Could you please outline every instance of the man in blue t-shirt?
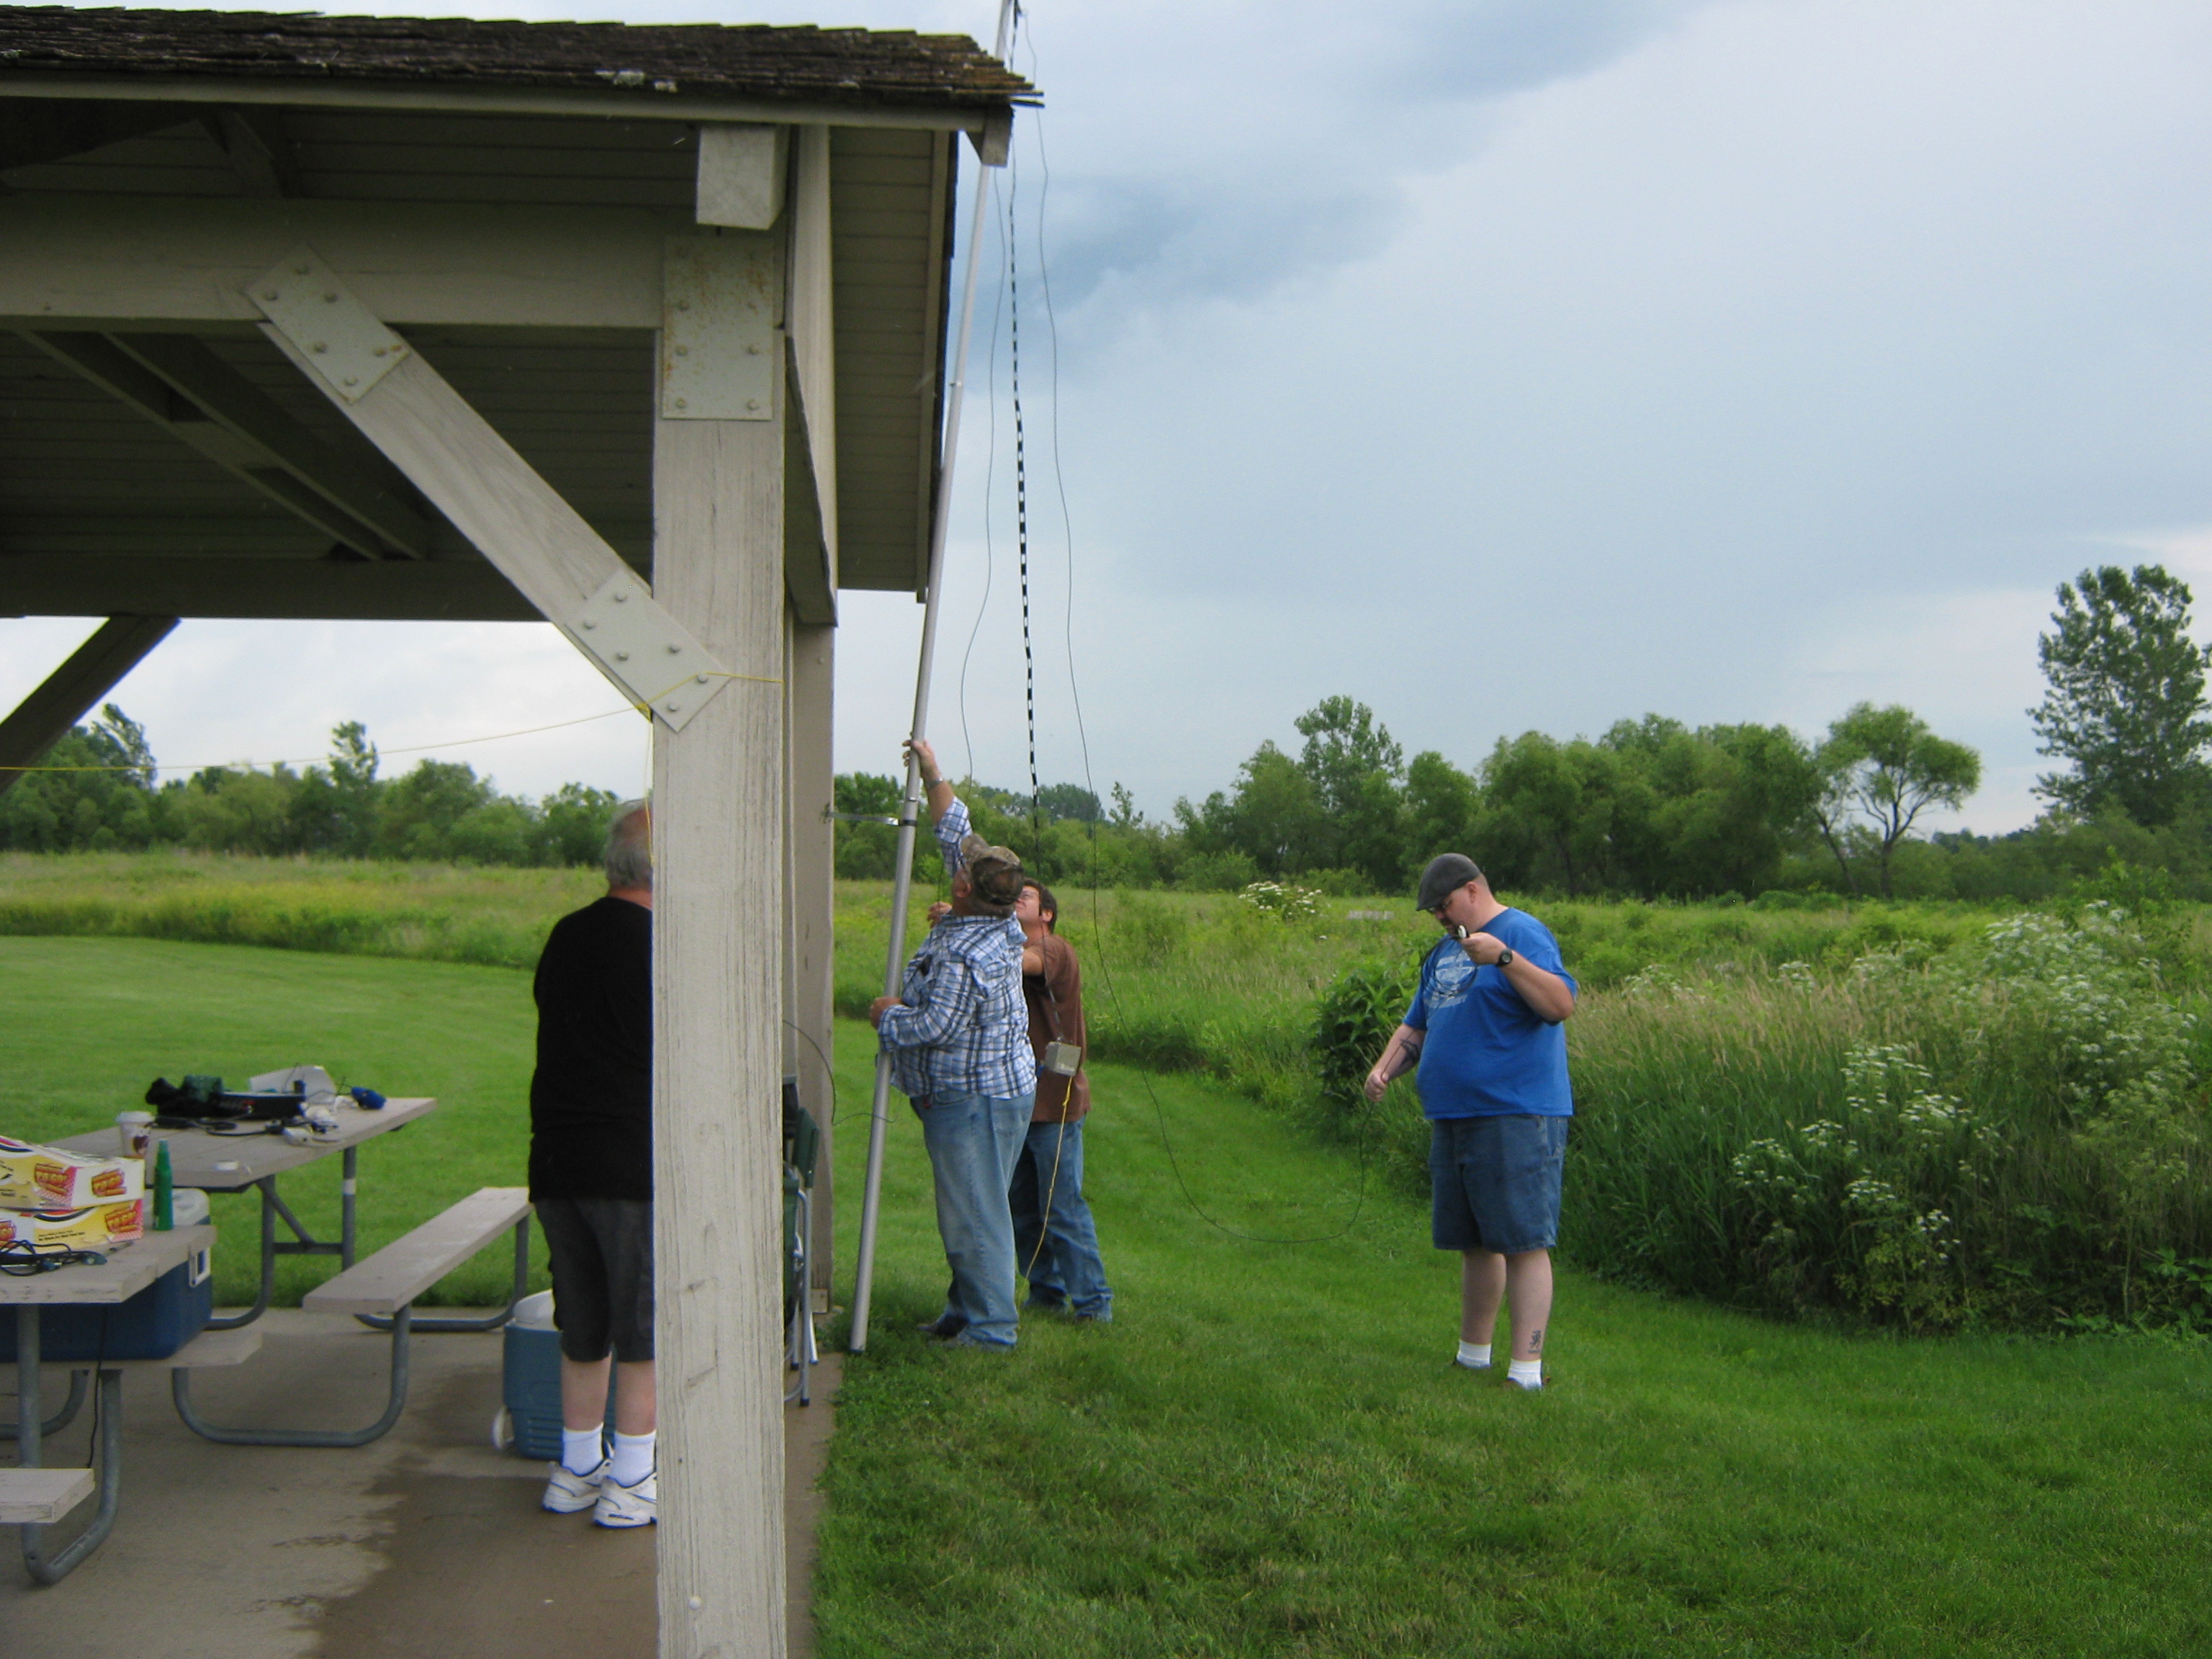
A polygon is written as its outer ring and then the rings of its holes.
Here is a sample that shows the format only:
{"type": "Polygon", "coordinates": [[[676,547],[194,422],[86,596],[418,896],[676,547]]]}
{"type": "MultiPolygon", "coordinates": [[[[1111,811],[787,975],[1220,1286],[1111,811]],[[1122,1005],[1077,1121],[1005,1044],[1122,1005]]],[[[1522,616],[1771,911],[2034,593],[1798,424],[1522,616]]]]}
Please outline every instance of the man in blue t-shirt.
{"type": "Polygon", "coordinates": [[[1432,1236],[1435,1247],[1462,1253],[1462,1315],[1457,1364],[1486,1370],[1501,1300],[1509,1305],[1513,1334],[1508,1381],[1529,1391],[1542,1385],[1541,1352],[1553,1290],[1549,1251],[1556,1243],[1564,1150],[1572,1107],[1562,1024],[1575,1010],[1577,988],[1550,932],[1532,916],[1499,902],[1473,860],[1447,853],[1430,861],[1420,879],[1418,902],[1447,932],[1423,964],[1417,995],[1365,1081],[1367,1098],[1379,1102],[1390,1081],[1418,1065],[1417,1086],[1431,1126],[1432,1236]]]}

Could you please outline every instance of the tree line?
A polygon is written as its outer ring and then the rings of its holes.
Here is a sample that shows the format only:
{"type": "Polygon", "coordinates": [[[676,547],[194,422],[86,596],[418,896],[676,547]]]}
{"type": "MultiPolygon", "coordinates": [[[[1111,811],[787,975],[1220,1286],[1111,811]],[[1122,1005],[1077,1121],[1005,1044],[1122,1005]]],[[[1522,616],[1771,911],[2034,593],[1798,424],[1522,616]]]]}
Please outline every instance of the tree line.
{"type": "MultiPolygon", "coordinates": [[[[1929,811],[1961,807],[1980,783],[1980,757],[1902,706],[1858,703],[1814,738],[1776,724],[1692,726],[1654,714],[1618,722],[1593,738],[1529,732],[1501,739],[1471,768],[1431,750],[1408,757],[1371,708],[1349,696],[1328,696],[1295,720],[1296,749],[1263,741],[1225,787],[1149,818],[1118,782],[1103,802],[1088,787],[1063,782],[1029,793],[963,781],[981,833],[1014,848],[1049,880],[1082,885],[1231,890],[1265,878],[1347,894],[1403,891],[1437,851],[1468,850],[1512,891],[1657,900],[1792,894],[2045,899],[2119,864],[2171,896],[2212,898],[2212,714],[2204,691],[2212,651],[2191,641],[2191,590],[2158,565],[2096,568],[2059,586],[2051,629],[2038,641],[2047,691],[2028,718],[2057,768],[2038,782],[2048,810],[2033,826],[2002,836],[1922,831],[1929,811]]],[[[162,784],[142,729],[112,703],[0,798],[0,848],[45,851],[181,846],[208,850],[526,865],[589,864],[598,858],[613,793],[572,783],[537,801],[502,794],[466,764],[426,760],[388,779],[361,722],[337,726],[326,763],[303,769],[212,768],[162,784]]],[[[887,878],[895,861],[900,780],[857,772],[836,779],[836,870],[848,878],[887,878]]],[[[933,840],[918,836],[915,868],[926,879],[937,870],[933,840]]]]}
{"type": "MultiPolygon", "coordinates": [[[[2212,899],[2212,715],[2204,696],[2209,650],[2190,641],[2191,591],[2160,566],[2096,568],[2059,586],[2052,629],[2038,641],[2047,693],[2029,717],[2045,755],[2063,763],[2037,785],[2048,809],[2033,826],[2000,836],[1922,831],[1929,811],[1962,807],[1980,785],[1981,757],[1902,706],[1858,703],[1810,739],[1779,725],[1691,726],[1656,714],[1618,722],[1594,738],[1529,732],[1501,739],[1471,769],[1432,750],[1408,757],[1369,707],[1346,695],[1328,697],[1295,720],[1296,752],[1267,740],[1243,763],[1231,786],[1148,821],[1117,783],[1104,811],[1089,790],[1066,783],[1028,796],[967,782],[980,830],[1035,859],[1050,880],[1228,889],[1257,879],[1291,880],[1344,894],[1403,891],[1437,851],[1470,851],[1505,889],[1574,896],[1690,899],[1791,894],[2042,900],[2121,867],[2159,893],[2212,899]]],[[[840,825],[839,873],[886,878],[896,856],[890,827],[849,822],[840,825]]],[[[857,773],[838,779],[839,811],[896,814],[899,781],[857,773]]],[[[922,836],[916,872],[934,870],[934,848],[922,836]]]]}
{"type": "Polygon", "coordinates": [[[210,851],[528,866],[586,865],[599,860],[616,794],[572,782],[537,801],[503,794],[467,764],[425,759],[396,777],[381,777],[380,756],[360,721],[335,727],[327,763],[305,768],[215,767],[161,783],[142,726],[110,702],[95,721],[75,728],[0,798],[0,848],[23,851],[135,850],[168,845],[210,851]]]}

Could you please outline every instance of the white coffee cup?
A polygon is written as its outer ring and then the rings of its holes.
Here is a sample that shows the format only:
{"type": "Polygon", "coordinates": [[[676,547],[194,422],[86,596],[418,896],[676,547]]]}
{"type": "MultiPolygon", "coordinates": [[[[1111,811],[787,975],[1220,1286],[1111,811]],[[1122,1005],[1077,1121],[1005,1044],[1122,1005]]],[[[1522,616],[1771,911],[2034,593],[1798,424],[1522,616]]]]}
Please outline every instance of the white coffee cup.
{"type": "Polygon", "coordinates": [[[118,1114],[116,1122],[122,1156],[146,1159],[152,1156],[154,1115],[143,1110],[127,1110],[118,1114]]]}

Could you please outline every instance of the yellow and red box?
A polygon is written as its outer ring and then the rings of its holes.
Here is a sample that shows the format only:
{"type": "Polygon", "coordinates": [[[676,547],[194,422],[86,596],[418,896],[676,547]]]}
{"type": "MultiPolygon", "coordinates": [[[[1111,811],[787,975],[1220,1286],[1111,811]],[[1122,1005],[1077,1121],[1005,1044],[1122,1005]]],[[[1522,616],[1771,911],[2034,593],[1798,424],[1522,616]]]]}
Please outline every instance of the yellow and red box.
{"type": "Polygon", "coordinates": [[[134,1158],[101,1158],[0,1137],[0,1207],[46,1211],[69,1210],[137,1200],[144,1194],[145,1173],[143,1161],[134,1158]]]}
{"type": "Polygon", "coordinates": [[[61,1210],[29,1210],[0,1209],[0,1244],[20,1242],[82,1249],[100,1249],[140,1239],[145,1231],[145,1203],[142,1197],[124,1201],[61,1210]]]}

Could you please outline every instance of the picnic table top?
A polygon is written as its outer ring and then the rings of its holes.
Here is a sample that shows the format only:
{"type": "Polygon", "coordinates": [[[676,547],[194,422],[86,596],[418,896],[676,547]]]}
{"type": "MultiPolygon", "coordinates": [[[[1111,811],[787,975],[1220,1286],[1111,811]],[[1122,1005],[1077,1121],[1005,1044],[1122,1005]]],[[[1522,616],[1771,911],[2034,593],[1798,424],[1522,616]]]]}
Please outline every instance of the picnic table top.
{"type": "Polygon", "coordinates": [[[40,1273],[20,1276],[0,1275],[0,1306],[37,1304],[118,1304],[149,1285],[163,1273],[182,1263],[194,1250],[213,1246],[216,1230],[212,1224],[204,1224],[166,1231],[149,1231],[141,1239],[106,1250],[107,1260],[100,1265],[73,1265],[40,1273]]]}
{"type": "MultiPolygon", "coordinates": [[[[347,1101],[336,1106],[337,1128],[297,1145],[275,1134],[222,1135],[204,1129],[155,1130],[155,1138],[169,1146],[174,1185],[221,1192],[241,1191],[262,1179],[301,1168],[427,1115],[439,1104],[435,1097],[393,1097],[381,1109],[365,1109],[347,1101]]],[[[116,1131],[111,1127],[63,1139],[52,1143],[68,1151],[112,1157],[118,1147],[116,1131]]]]}

